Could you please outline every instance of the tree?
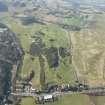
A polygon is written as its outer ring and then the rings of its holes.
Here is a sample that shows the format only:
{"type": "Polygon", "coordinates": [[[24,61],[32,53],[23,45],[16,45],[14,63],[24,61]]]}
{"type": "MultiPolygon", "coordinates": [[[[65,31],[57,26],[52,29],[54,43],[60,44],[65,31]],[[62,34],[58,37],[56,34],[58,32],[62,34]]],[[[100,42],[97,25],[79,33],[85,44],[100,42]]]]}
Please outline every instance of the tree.
{"type": "Polygon", "coordinates": [[[45,80],[45,68],[44,70],[45,62],[44,64],[45,61],[43,55],[44,57],[44,52],[43,51],[45,48],[45,46],[43,42],[42,41],[41,36],[35,36],[35,42],[32,43],[30,47],[30,54],[33,56],[37,56],[39,58],[40,68],[40,79],[41,89],[43,90],[45,87],[45,83],[46,85],[45,80]]]}
{"type": "Polygon", "coordinates": [[[45,68],[44,70],[45,66],[44,58],[41,54],[39,57],[40,67],[40,81],[41,87],[44,91],[46,83],[45,79],[46,81],[45,74],[45,68]]]}

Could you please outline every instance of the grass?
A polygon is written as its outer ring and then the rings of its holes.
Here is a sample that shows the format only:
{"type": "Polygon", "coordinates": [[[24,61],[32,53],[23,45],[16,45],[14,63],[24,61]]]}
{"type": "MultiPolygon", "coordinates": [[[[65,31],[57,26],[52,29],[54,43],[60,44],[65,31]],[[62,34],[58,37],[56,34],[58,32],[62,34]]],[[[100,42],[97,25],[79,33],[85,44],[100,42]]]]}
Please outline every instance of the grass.
{"type": "MultiPolygon", "coordinates": [[[[90,103],[89,97],[87,96],[76,94],[72,95],[68,95],[62,96],[59,97],[59,101],[52,103],[47,103],[44,105],[89,105],[90,103]],[[76,99],[76,100],[75,101],[75,99],[76,99]],[[64,100],[65,100],[65,101],[64,102],[64,100]]],[[[36,105],[34,101],[35,100],[30,98],[27,98],[23,99],[23,100],[21,105],[30,105],[28,104],[32,105],[36,105]]]]}
{"type": "MultiPolygon", "coordinates": [[[[6,20],[6,22],[11,29],[17,34],[17,36],[20,40],[26,54],[25,54],[23,66],[21,71],[21,75],[24,76],[28,75],[30,71],[30,70],[34,69],[35,71],[35,77],[33,80],[33,87],[37,87],[36,88],[40,87],[39,77],[40,71],[40,67],[38,59],[38,57],[35,57],[35,60],[32,62],[30,58],[30,56],[27,52],[29,51],[30,45],[31,44],[33,40],[31,37],[34,33],[41,30],[44,34],[45,32],[45,36],[43,36],[43,40],[47,47],[50,47],[52,44],[49,40],[50,39],[55,39],[55,41],[53,44],[53,46],[59,47],[62,46],[68,48],[69,44],[69,39],[67,33],[61,28],[56,25],[51,24],[47,25],[43,25],[35,24],[36,25],[26,27],[21,25],[20,23],[13,19],[9,17],[6,20]]],[[[96,70],[97,72],[97,68],[100,70],[97,65],[99,65],[100,57],[100,52],[98,56],[90,56],[90,55],[95,52],[92,52],[91,49],[96,49],[97,47],[99,48],[98,51],[104,49],[101,45],[104,45],[104,34],[101,39],[101,37],[99,37],[99,34],[95,34],[91,32],[92,36],[91,36],[85,31],[82,35],[81,32],[76,32],[74,35],[75,40],[76,42],[73,47],[73,52],[75,65],[76,65],[79,71],[83,76],[88,78],[89,79],[97,79],[97,75],[95,75],[96,70]],[[93,46],[93,42],[97,41],[98,41],[98,45],[93,46]],[[90,37],[91,39],[92,40],[86,40],[90,37]],[[94,62],[94,60],[96,61],[97,59],[97,62],[94,62]],[[99,40],[102,40],[100,43],[99,40]],[[85,70],[86,68],[86,72],[85,70]]],[[[69,58],[64,58],[66,59],[60,59],[60,64],[56,71],[53,71],[51,68],[50,70],[46,61],[46,63],[45,67],[46,77],[46,81],[49,82],[54,82],[58,84],[67,83],[69,83],[73,85],[76,78],[75,77],[74,71],[75,69],[74,65],[70,65],[69,62],[69,58]],[[61,79],[57,78],[57,74],[58,74],[63,78],[61,79]]],[[[48,103],[45,105],[91,105],[91,103],[89,97],[84,95],[69,95],[65,96],[62,96],[58,102],[52,103],[48,103]]],[[[33,99],[31,98],[23,98],[21,105],[35,105],[35,103],[33,99]]],[[[67,24],[72,25],[72,24],[76,25],[80,23],[80,20],[72,19],[64,19],[63,22],[67,24]]],[[[104,105],[102,104],[95,104],[98,105],[104,105]]],[[[103,59],[102,56],[101,59],[103,59]]],[[[101,35],[103,34],[102,32],[101,35]]]]}
{"type": "MultiPolygon", "coordinates": [[[[33,82],[33,87],[38,88],[40,87],[39,77],[40,73],[40,67],[38,59],[38,57],[35,57],[35,60],[32,62],[30,58],[30,55],[26,52],[29,51],[30,45],[31,44],[33,39],[31,37],[34,33],[41,30],[42,31],[45,33],[45,36],[43,36],[43,40],[48,48],[49,47],[52,45],[52,44],[49,40],[53,38],[54,40],[55,38],[55,42],[54,44],[53,42],[53,46],[58,47],[62,46],[67,48],[69,45],[68,40],[68,36],[65,31],[61,28],[55,25],[50,24],[45,26],[37,24],[29,27],[24,27],[16,21],[15,20],[11,18],[7,18],[6,21],[6,22],[11,29],[15,32],[17,36],[20,40],[23,48],[25,52],[25,55],[23,65],[21,72],[21,74],[23,77],[28,75],[31,69],[35,70],[35,77],[32,82],[33,82]]],[[[60,60],[60,65],[57,69],[57,71],[53,71],[51,68],[50,70],[46,61],[46,65],[45,67],[46,77],[46,81],[49,82],[53,82],[61,84],[64,83],[69,83],[73,84],[75,79],[74,73],[72,65],[69,65],[69,58],[65,58],[60,60]],[[58,79],[57,76],[58,73],[62,78],[63,79],[58,79]],[[64,66],[63,62],[67,62],[66,63],[64,66]]],[[[21,105],[35,105],[34,100],[31,98],[24,98],[22,101],[21,105]]],[[[63,103],[62,98],[61,96],[61,102],[51,103],[51,105],[65,105],[69,104],[69,101],[63,103]]],[[[69,96],[66,96],[66,98],[64,97],[62,97],[66,100],[68,100],[69,96]]],[[[75,103],[74,105],[76,105],[75,103]]]]}
{"type": "MultiPolygon", "coordinates": [[[[54,41],[53,46],[57,47],[61,47],[60,46],[68,48],[69,46],[69,41],[67,33],[61,28],[56,25],[50,24],[45,26],[37,24],[29,27],[24,27],[16,21],[15,20],[11,18],[7,18],[6,23],[7,21],[8,26],[15,32],[17,36],[20,40],[23,48],[25,52],[25,55],[23,65],[21,72],[21,74],[23,77],[28,75],[31,69],[32,71],[32,68],[35,72],[35,77],[32,82],[33,82],[33,87],[38,88],[40,87],[39,77],[40,73],[40,67],[38,59],[38,57],[35,57],[35,60],[32,62],[30,58],[30,56],[27,52],[29,51],[30,45],[32,43],[33,39],[31,37],[34,33],[41,30],[44,34],[45,32],[45,36],[43,36],[43,40],[47,47],[49,47],[53,44],[48,40],[51,39],[55,39],[55,43],[54,41]]],[[[49,82],[54,82],[58,84],[67,83],[69,83],[73,85],[75,80],[74,69],[73,65],[70,65],[69,62],[69,58],[65,58],[60,60],[60,64],[56,71],[54,71],[48,67],[47,61],[45,67],[46,77],[46,81],[49,82]],[[62,79],[57,78],[58,73],[62,78],[62,79]]],[[[83,105],[87,105],[87,97],[75,95],[66,95],[68,96],[60,97],[60,101],[54,103],[50,103],[50,105],[83,105]],[[76,102],[75,100],[76,98],[76,102]]],[[[21,105],[35,105],[35,103],[33,99],[31,98],[23,98],[21,105]]],[[[48,104],[45,105],[49,105],[49,102],[48,104]]]]}
{"type": "Polygon", "coordinates": [[[74,17],[76,18],[60,18],[58,21],[64,24],[69,25],[80,25],[81,21],[81,20],[82,19],[78,18],[74,17]]]}
{"type": "MultiPolygon", "coordinates": [[[[69,42],[67,33],[61,28],[56,25],[50,24],[45,26],[37,24],[33,25],[34,26],[25,27],[20,24],[15,20],[11,18],[9,18],[5,21],[7,22],[9,27],[17,34],[17,36],[20,40],[23,48],[25,52],[25,55],[23,64],[22,71],[21,75],[24,76],[28,75],[29,71],[33,69],[34,70],[36,75],[33,81],[34,86],[38,87],[40,86],[39,79],[40,68],[38,58],[34,58],[36,59],[32,62],[30,58],[30,55],[26,52],[29,52],[30,44],[32,43],[33,39],[31,38],[31,34],[32,35],[36,32],[41,30],[44,34],[45,32],[45,36],[43,36],[43,41],[46,45],[46,47],[48,47],[52,46],[52,43],[48,40],[53,39],[56,41],[53,44],[53,46],[57,47],[61,47],[60,46],[68,48],[69,46],[69,42]]],[[[53,81],[57,83],[73,83],[73,81],[75,77],[74,78],[74,73],[72,65],[69,65],[69,58],[65,58],[60,61],[60,64],[58,68],[57,67],[57,71],[52,71],[54,70],[49,69],[47,62],[46,65],[46,79],[48,82],[52,82],[53,81]],[[59,80],[56,75],[58,74],[62,76],[62,80],[59,80]],[[62,63],[62,61],[65,62],[66,66],[62,63]],[[52,75],[53,74],[55,75],[52,75]],[[64,75],[65,74],[67,75],[64,75]]]]}

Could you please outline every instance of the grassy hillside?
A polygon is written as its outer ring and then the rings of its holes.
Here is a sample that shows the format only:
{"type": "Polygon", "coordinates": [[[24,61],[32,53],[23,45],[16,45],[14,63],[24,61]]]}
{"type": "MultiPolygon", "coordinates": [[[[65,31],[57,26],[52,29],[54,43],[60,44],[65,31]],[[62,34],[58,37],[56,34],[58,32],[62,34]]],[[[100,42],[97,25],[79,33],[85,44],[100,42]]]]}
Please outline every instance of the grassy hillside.
{"type": "MultiPolygon", "coordinates": [[[[69,37],[66,31],[59,27],[59,26],[51,24],[47,25],[43,26],[45,25],[40,25],[36,24],[32,26],[27,27],[23,26],[15,21],[11,18],[8,18],[7,21],[9,27],[13,29],[12,30],[17,34],[17,36],[20,40],[25,52],[24,65],[23,63],[22,74],[20,74],[24,76],[28,74],[30,70],[34,69],[36,73],[36,75],[33,81],[35,83],[33,84],[37,86],[41,85],[39,83],[39,78],[38,80],[39,76],[40,68],[39,62],[37,57],[34,58],[36,59],[32,62],[30,58],[30,54],[26,52],[29,52],[29,49],[31,44],[34,39],[30,37],[36,32],[41,30],[44,34],[45,32],[45,36],[43,36],[43,42],[45,43],[46,47],[48,47],[52,46],[52,43],[48,40],[53,39],[56,41],[53,44],[53,46],[57,47],[57,48],[61,46],[67,48],[69,48],[69,41],[68,37],[69,37]]],[[[45,67],[46,71],[45,69],[47,80],[48,82],[63,83],[71,83],[72,81],[72,84],[75,80],[74,70],[73,66],[69,64],[69,58],[67,57],[63,59],[61,57],[60,62],[60,64],[56,71],[54,71],[48,67],[47,61],[45,67]],[[62,79],[63,80],[59,80],[56,75],[58,74],[61,75],[62,79]],[[63,63],[64,61],[65,63],[65,64],[63,63]]]]}
{"type": "MultiPolygon", "coordinates": [[[[31,69],[35,70],[35,77],[33,80],[33,87],[37,88],[40,87],[39,77],[40,73],[40,66],[38,57],[33,57],[36,59],[33,61],[30,59],[31,57],[29,53],[29,49],[31,44],[34,40],[31,36],[35,34],[36,32],[41,31],[45,34],[43,37],[43,42],[45,43],[46,47],[48,47],[52,46],[52,44],[49,40],[51,39],[55,39],[55,41],[53,44],[53,46],[58,47],[62,46],[63,47],[69,48],[69,38],[71,37],[72,42],[73,46],[73,52],[72,50],[73,56],[73,62],[71,65],[69,62],[69,57],[65,57],[64,59],[61,58],[59,62],[60,62],[60,64],[56,71],[48,67],[48,63],[46,61],[45,63],[46,81],[49,82],[59,83],[60,84],[65,83],[69,83],[73,85],[76,79],[75,72],[76,71],[80,81],[88,83],[93,86],[98,85],[102,85],[105,83],[103,77],[104,67],[105,47],[105,41],[104,25],[104,21],[102,21],[105,16],[94,16],[98,18],[95,19],[96,23],[92,25],[90,29],[82,29],[81,31],[77,32],[70,32],[70,37],[69,35],[65,30],[58,26],[54,24],[40,25],[42,24],[35,24],[31,26],[27,26],[27,27],[22,25],[19,20],[13,20],[15,19],[9,17],[5,20],[8,25],[17,35],[17,36],[20,40],[25,52],[24,63],[21,72],[21,74],[23,77],[28,75],[31,69]],[[63,78],[59,79],[56,75],[59,75],[63,78]]],[[[103,105],[103,103],[104,96],[101,101],[100,97],[96,97],[92,98],[84,95],[68,95],[63,97],[62,98],[61,96],[59,101],[54,103],[46,104],[47,105],[96,105],[103,105]],[[96,98],[99,99],[97,103],[96,98]]],[[[35,105],[34,100],[30,98],[24,98],[22,101],[21,105],[35,105]]],[[[66,23],[70,22],[70,24],[74,24],[78,23],[79,25],[79,21],[75,20],[64,20],[65,24],[66,23]]]]}

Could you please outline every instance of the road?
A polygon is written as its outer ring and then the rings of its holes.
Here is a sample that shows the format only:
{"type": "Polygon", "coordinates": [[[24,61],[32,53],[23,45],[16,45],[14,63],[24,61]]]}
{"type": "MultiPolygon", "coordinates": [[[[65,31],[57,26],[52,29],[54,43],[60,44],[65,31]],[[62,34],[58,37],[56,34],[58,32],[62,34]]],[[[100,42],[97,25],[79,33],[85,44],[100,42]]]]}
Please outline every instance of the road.
{"type": "Polygon", "coordinates": [[[88,90],[79,91],[75,92],[69,91],[63,92],[59,92],[47,93],[49,94],[45,93],[40,94],[40,95],[34,92],[33,93],[29,92],[20,92],[12,93],[10,94],[16,96],[29,97],[36,97],[40,96],[49,95],[50,94],[51,95],[60,96],[74,94],[82,94],[93,95],[97,95],[95,96],[100,95],[105,95],[105,88],[92,88],[88,90]]]}

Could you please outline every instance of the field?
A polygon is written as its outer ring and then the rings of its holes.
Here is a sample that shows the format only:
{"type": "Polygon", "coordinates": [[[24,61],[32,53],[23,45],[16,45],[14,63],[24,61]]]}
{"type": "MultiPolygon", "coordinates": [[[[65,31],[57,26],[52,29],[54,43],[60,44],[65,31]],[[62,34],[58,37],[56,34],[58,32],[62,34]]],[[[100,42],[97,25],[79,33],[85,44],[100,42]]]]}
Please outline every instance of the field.
{"type": "MultiPolygon", "coordinates": [[[[48,103],[44,105],[93,105],[89,103],[91,103],[89,97],[88,96],[80,95],[66,95],[68,96],[60,97],[59,96],[59,101],[52,103],[48,103]],[[75,101],[75,99],[76,99],[76,100],[75,101]]],[[[30,105],[35,105],[34,102],[34,100],[30,99],[25,99],[22,101],[22,105],[27,105],[32,104],[30,105]],[[28,102],[33,102],[31,103],[28,102]]]]}
{"type": "MultiPolygon", "coordinates": [[[[9,17],[5,18],[5,23],[15,32],[20,41],[25,52],[25,55],[23,65],[21,72],[21,76],[25,77],[29,74],[30,70],[35,70],[35,77],[32,82],[33,82],[33,87],[35,88],[39,88],[40,86],[39,78],[40,74],[40,66],[38,57],[33,57],[36,59],[32,62],[31,57],[29,53],[30,46],[31,44],[34,40],[31,36],[35,34],[36,32],[40,31],[44,33],[46,35],[42,36],[43,38],[43,42],[45,43],[46,47],[54,46],[58,48],[58,47],[63,46],[61,47],[69,48],[70,42],[69,38],[71,37],[72,44],[73,48],[72,55],[73,53],[73,62],[71,65],[69,62],[69,58],[67,57],[66,56],[63,60],[61,57],[59,67],[58,67],[55,72],[54,70],[49,68],[47,62],[45,63],[46,81],[50,83],[51,82],[58,84],[69,84],[74,85],[77,78],[76,77],[75,72],[77,73],[79,80],[83,83],[89,84],[90,86],[105,85],[104,76],[104,67],[105,47],[105,37],[104,26],[105,21],[103,21],[105,16],[96,15],[95,21],[96,21],[91,27],[90,29],[81,29],[83,30],[77,32],[71,31],[69,35],[68,32],[57,25],[53,24],[42,25],[40,24],[35,24],[31,26],[23,26],[20,22],[19,20],[14,20],[13,18],[9,17]],[[51,43],[49,40],[51,39],[55,39],[55,43],[51,43]],[[63,78],[59,79],[56,75],[59,75],[63,78]]],[[[105,97],[89,97],[84,95],[76,94],[74,95],[68,95],[60,97],[59,96],[59,101],[54,103],[48,103],[45,105],[104,105],[104,99],[105,97]]],[[[23,98],[21,105],[35,105],[34,99],[30,98],[23,98]]],[[[71,19],[73,20],[65,20],[62,22],[69,24],[79,24],[79,20],[71,19]]]]}

